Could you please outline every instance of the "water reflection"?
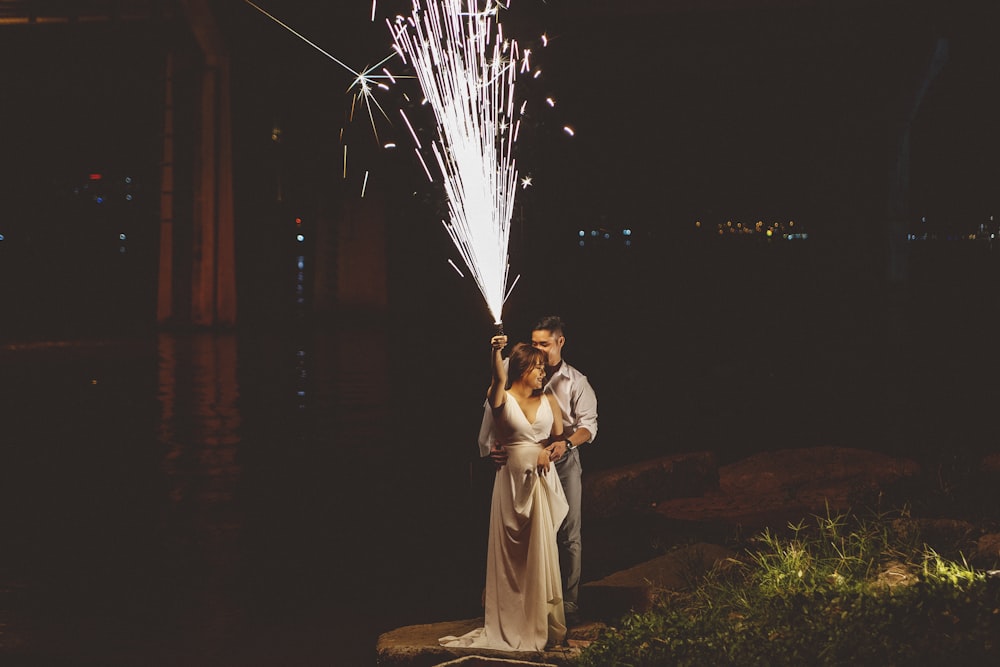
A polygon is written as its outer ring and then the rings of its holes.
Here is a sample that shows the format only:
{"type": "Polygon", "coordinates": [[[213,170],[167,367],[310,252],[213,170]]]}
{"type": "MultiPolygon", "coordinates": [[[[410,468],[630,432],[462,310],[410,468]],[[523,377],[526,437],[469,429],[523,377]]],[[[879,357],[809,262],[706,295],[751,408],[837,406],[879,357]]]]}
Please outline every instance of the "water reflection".
{"type": "Polygon", "coordinates": [[[236,634],[236,625],[241,619],[241,609],[232,603],[228,586],[233,566],[239,560],[238,541],[243,518],[235,497],[241,471],[238,458],[242,420],[239,407],[238,346],[235,334],[198,333],[183,337],[165,334],[158,335],[157,397],[160,408],[157,441],[163,452],[163,470],[167,499],[164,518],[164,538],[187,553],[187,557],[198,564],[201,582],[197,592],[197,601],[187,615],[187,624],[196,636],[192,638],[195,644],[210,646],[236,634]]]}
{"type": "Polygon", "coordinates": [[[385,598],[408,575],[396,568],[375,580],[369,575],[395,558],[394,549],[409,548],[387,530],[386,509],[395,505],[396,474],[383,471],[394,427],[388,418],[390,364],[384,328],[366,327],[247,336],[233,333],[159,333],[154,339],[8,347],[0,352],[5,373],[3,465],[4,544],[0,552],[0,654],[70,665],[215,665],[330,664],[338,655],[350,664],[371,664],[377,633],[386,629],[385,598]]]}

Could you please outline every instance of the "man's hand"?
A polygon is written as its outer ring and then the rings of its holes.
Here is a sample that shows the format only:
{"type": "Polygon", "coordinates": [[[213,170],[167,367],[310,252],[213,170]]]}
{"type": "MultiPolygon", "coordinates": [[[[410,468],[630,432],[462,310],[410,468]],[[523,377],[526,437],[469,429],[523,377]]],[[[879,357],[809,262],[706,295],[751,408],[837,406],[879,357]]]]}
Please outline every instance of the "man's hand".
{"type": "Polygon", "coordinates": [[[507,453],[503,447],[494,441],[489,455],[495,466],[498,470],[506,464],[508,457],[507,453]]]}
{"type": "Polygon", "coordinates": [[[550,459],[554,462],[560,460],[565,454],[567,450],[566,447],[566,443],[565,439],[561,439],[554,442],[546,448],[550,453],[550,459]]]}

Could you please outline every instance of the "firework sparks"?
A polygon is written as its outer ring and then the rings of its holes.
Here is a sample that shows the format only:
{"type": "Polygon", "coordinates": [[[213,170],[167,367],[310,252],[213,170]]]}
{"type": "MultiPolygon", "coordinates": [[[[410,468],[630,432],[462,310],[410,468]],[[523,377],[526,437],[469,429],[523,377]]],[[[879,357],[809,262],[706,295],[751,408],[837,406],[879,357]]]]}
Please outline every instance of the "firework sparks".
{"type": "MultiPolygon", "coordinates": [[[[388,116],[373,94],[375,89],[384,89],[388,87],[381,80],[395,81],[395,79],[383,65],[397,54],[392,53],[376,64],[359,71],[354,69],[261,7],[250,0],[244,0],[244,2],[306,43],[355,76],[348,88],[348,92],[355,90],[355,100],[360,97],[366,108],[377,141],[378,137],[374,114],[373,105],[388,121],[388,116]],[[382,74],[374,73],[381,68],[382,74]]],[[[373,21],[376,6],[373,1],[372,16],[373,21]]]]}
{"type": "MultiPolygon", "coordinates": [[[[413,0],[413,15],[387,22],[398,53],[410,64],[435,115],[438,139],[430,145],[443,179],[451,221],[444,224],[454,244],[474,278],[496,323],[500,323],[508,276],[508,241],[518,178],[513,153],[517,124],[514,103],[514,87],[518,66],[518,44],[504,39],[497,14],[504,5],[494,0],[487,0],[482,10],[476,0],[413,0]]],[[[420,157],[429,178],[430,172],[420,157]]]]}

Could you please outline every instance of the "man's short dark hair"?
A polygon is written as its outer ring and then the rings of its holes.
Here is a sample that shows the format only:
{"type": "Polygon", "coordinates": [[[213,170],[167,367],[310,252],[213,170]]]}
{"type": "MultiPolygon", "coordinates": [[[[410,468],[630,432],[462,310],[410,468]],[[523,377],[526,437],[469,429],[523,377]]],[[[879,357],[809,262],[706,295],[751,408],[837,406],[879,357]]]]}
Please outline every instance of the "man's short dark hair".
{"type": "Polygon", "coordinates": [[[556,315],[547,315],[538,320],[532,329],[532,331],[543,330],[561,335],[565,335],[565,324],[561,318],[556,315]]]}

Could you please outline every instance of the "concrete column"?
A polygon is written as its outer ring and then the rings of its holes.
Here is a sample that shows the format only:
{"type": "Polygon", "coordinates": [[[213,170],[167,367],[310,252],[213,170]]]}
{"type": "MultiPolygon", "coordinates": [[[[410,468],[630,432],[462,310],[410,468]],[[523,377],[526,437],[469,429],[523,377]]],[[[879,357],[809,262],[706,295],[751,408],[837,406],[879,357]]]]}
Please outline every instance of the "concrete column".
{"type": "Polygon", "coordinates": [[[233,325],[236,321],[235,234],[232,171],[230,64],[224,43],[207,0],[181,0],[180,4],[204,58],[199,97],[198,126],[195,155],[191,304],[189,317],[192,324],[202,326],[233,325]]]}
{"type": "Polygon", "coordinates": [[[157,310],[157,323],[164,324],[173,317],[173,234],[174,210],[174,134],[173,79],[174,57],[173,52],[168,52],[164,66],[163,137],[160,178],[160,229],[157,310]]]}
{"type": "Polygon", "coordinates": [[[218,117],[217,209],[217,240],[215,266],[215,308],[216,324],[230,326],[236,324],[237,314],[236,262],[235,253],[235,224],[233,184],[232,130],[231,125],[232,118],[230,65],[228,57],[222,57],[218,65],[218,117]]]}
{"type": "Polygon", "coordinates": [[[199,104],[200,110],[194,177],[193,248],[190,323],[201,326],[215,325],[215,269],[214,264],[216,257],[216,167],[217,163],[216,148],[216,103],[217,73],[214,68],[207,67],[201,73],[201,84],[199,104]]]}

